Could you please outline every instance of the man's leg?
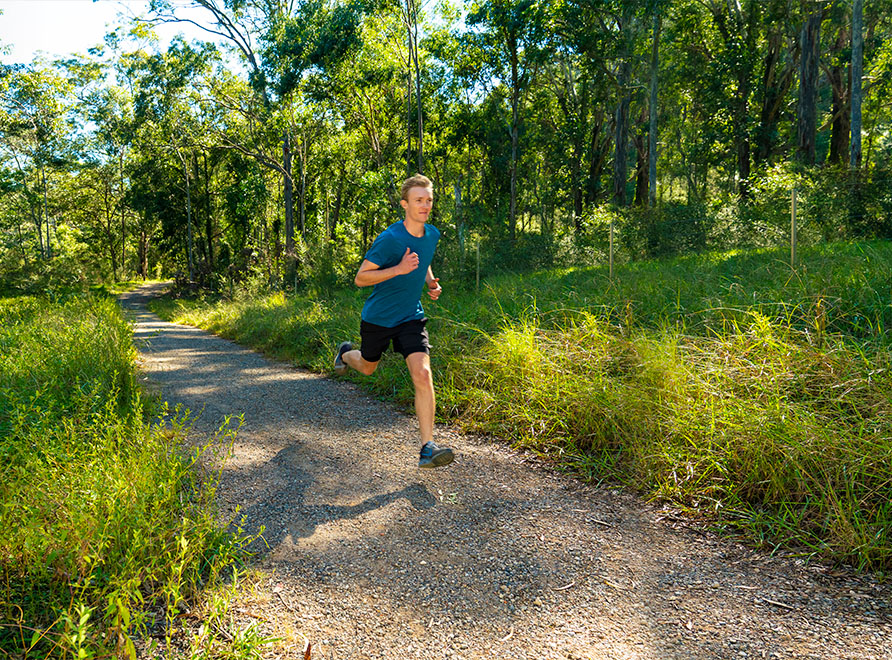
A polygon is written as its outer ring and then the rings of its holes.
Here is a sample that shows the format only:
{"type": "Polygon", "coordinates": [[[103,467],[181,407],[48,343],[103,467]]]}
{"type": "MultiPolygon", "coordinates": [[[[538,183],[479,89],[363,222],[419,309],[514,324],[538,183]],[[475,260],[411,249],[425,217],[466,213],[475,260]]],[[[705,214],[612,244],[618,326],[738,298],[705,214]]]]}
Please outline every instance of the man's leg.
{"type": "Polygon", "coordinates": [[[427,353],[418,352],[407,355],[406,361],[415,389],[415,407],[419,425],[422,445],[433,440],[433,433],[435,413],[435,395],[429,357],[427,353]]]}
{"type": "Polygon", "coordinates": [[[419,460],[419,468],[433,468],[445,466],[454,461],[454,454],[451,448],[438,447],[433,441],[433,436],[435,412],[435,396],[429,354],[422,352],[412,352],[405,358],[415,389],[415,405],[422,443],[419,460]]]}
{"type": "Polygon", "coordinates": [[[344,363],[356,370],[365,375],[372,375],[377,368],[379,361],[372,362],[368,361],[363,358],[360,350],[354,349],[343,353],[341,357],[344,363]]]}

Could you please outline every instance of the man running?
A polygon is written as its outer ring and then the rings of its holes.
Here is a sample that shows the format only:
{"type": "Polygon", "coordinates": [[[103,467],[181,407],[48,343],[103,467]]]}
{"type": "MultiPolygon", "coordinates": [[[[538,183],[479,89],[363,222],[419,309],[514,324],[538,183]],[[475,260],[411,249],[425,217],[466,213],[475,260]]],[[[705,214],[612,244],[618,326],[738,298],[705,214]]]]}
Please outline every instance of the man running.
{"type": "Polygon", "coordinates": [[[383,354],[392,342],[394,350],[404,355],[415,389],[415,407],[421,435],[420,468],[444,467],[454,460],[452,449],[438,447],[433,441],[435,398],[429,355],[429,338],[425,326],[427,321],[420,301],[422,286],[426,283],[428,296],[437,301],[442,291],[438,278],[434,277],[430,266],[441,232],[427,222],[433,203],[433,185],[428,177],[418,174],[402,182],[400,203],[405,212],[404,220],[392,224],[378,236],[366,254],[354,280],[358,287],[374,287],[363,308],[361,316],[361,349],[355,350],[350,342],[344,342],[339,346],[334,363],[335,373],[344,374],[349,366],[366,375],[371,375],[376,369],[383,354]]]}

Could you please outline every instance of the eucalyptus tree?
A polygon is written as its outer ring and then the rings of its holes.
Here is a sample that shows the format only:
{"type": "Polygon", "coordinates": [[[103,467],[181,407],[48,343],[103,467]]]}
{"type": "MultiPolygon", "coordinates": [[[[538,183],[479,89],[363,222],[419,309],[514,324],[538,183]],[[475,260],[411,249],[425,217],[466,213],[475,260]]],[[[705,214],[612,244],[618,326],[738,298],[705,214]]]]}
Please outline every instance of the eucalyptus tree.
{"type": "MultiPolygon", "coordinates": [[[[190,278],[194,277],[192,202],[191,179],[195,177],[193,153],[202,147],[201,138],[208,132],[202,125],[203,112],[197,93],[201,78],[208,70],[213,51],[212,47],[206,46],[197,50],[181,40],[175,40],[165,52],[151,55],[134,54],[128,64],[135,82],[133,136],[135,146],[140,152],[131,174],[133,186],[131,203],[141,212],[143,220],[138,238],[139,270],[144,277],[147,266],[146,259],[152,221],[160,221],[165,236],[172,239],[183,238],[190,278]],[[178,172],[179,195],[169,188],[171,178],[160,175],[163,170],[178,172]],[[180,212],[172,213],[171,206],[179,206],[180,212]],[[159,172],[149,171],[154,166],[159,172]],[[182,223],[182,210],[186,216],[182,223]]],[[[211,235],[206,235],[207,268],[212,267],[211,235]]]]}
{"type": "MultiPolygon", "coordinates": [[[[499,103],[488,103],[489,99],[497,98],[499,81],[491,76],[490,51],[484,35],[476,30],[467,30],[463,23],[463,8],[444,6],[440,25],[430,32],[422,45],[429,54],[427,72],[431,91],[428,106],[437,117],[437,129],[432,136],[442,146],[437,150],[443,154],[443,175],[434,167],[434,178],[438,190],[443,190],[446,177],[452,182],[456,228],[459,240],[460,262],[464,256],[466,233],[469,228],[483,232],[496,227],[501,222],[500,201],[510,189],[510,182],[505,181],[509,153],[505,148],[504,112],[499,103]]],[[[442,202],[434,210],[442,209],[442,202]]]]}
{"type": "Polygon", "coordinates": [[[510,121],[508,132],[510,142],[508,236],[513,241],[516,237],[517,222],[518,168],[520,156],[520,135],[524,102],[532,81],[537,74],[543,56],[544,22],[543,4],[537,0],[472,0],[467,20],[469,26],[480,31],[484,46],[491,53],[490,72],[507,86],[510,106],[510,121]]]}
{"type": "Polygon", "coordinates": [[[795,82],[801,47],[796,15],[788,0],[770,0],[764,7],[764,17],[765,31],[761,54],[757,93],[759,106],[759,120],[753,135],[755,146],[753,155],[753,166],[770,165],[774,159],[777,151],[786,144],[785,122],[789,121],[789,94],[795,82]]]}
{"type": "Polygon", "coordinates": [[[648,205],[653,208],[656,204],[657,186],[657,130],[659,79],[659,46],[662,21],[663,3],[656,1],[652,10],[653,14],[652,42],[650,68],[649,120],[648,169],[648,205]]]}
{"type": "Polygon", "coordinates": [[[14,171],[34,227],[37,248],[45,259],[53,256],[50,204],[51,193],[48,177],[54,169],[63,168],[72,158],[69,138],[71,131],[68,112],[71,101],[72,89],[69,81],[45,62],[36,61],[30,66],[4,67],[0,92],[0,156],[3,164],[14,171]]]}
{"type": "Polygon", "coordinates": [[[861,167],[862,155],[861,135],[862,125],[862,87],[863,65],[863,0],[853,0],[852,17],[852,48],[851,71],[852,80],[851,103],[851,140],[849,165],[851,170],[856,170],[861,167]]]}
{"type": "Polygon", "coordinates": [[[841,166],[848,163],[851,110],[851,77],[850,73],[851,49],[850,39],[852,32],[848,3],[834,1],[828,8],[829,17],[827,30],[823,32],[826,40],[822,46],[823,56],[820,65],[829,86],[832,100],[829,121],[831,132],[826,162],[830,164],[841,166]]]}
{"type": "Polygon", "coordinates": [[[579,5],[571,3],[555,3],[549,13],[549,57],[544,68],[544,76],[557,102],[561,117],[559,134],[562,150],[565,154],[568,169],[572,220],[576,232],[581,233],[585,202],[594,203],[599,195],[601,173],[608,156],[610,141],[606,129],[609,119],[603,99],[611,97],[612,79],[605,66],[592,66],[593,46],[602,37],[593,30],[583,30],[578,22],[582,17],[579,5]]]}
{"type": "Polygon", "coordinates": [[[714,26],[721,40],[721,49],[718,53],[720,65],[727,71],[731,83],[728,110],[730,115],[731,133],[736,157],[737,191],[742,199],[749,198],[749,183],[752,161],[751,136],[751,100],[758,58],[758,46],[764,8],[761,0],[736,0],[729,2],[722,0],[704,0],[713,20],[714,26]]]}
{"type": "Polygon", "coordinates": [[[817,109],[818,82],[821,38],[821,26],[825,16],[826,2],[811,0],[803,8],[802,24],[800,32],[800,59],[797,134],[797,159],[805,165],[814,165],[816,157],[817,109]]]}
{"type": "MultiPolygon", "coordinates": [[[[228,146],[250,155],[282,176],[282,195],[285,218],[286,254],[293,254],[294,229],[291,135],[285,130],[277,131],[281,141],[281,160],[271,155],[267,136],[275,124],[272,116],[279,100],[275,95],[275,80],[269,80],[272,69],[265,60],[264,40],[270,41],[282,23],[294,10],[294,0],[191,0],[188,4],[206,11],[207,22],[182,17],[177,10],[182,7],[169,0],[150,0],[151,21],[158,23],[191,23],[216,38],[227,40],[246,69],[253,97],[252,102],[221,100],[229,109],[243,108],[247,111],[246,122],[259,124],[259,130],[248,133],[259,140],[245,144],[229,142],[228,146]]],[[[293,269],[293,261],[289,261],[289,268],[293,269]]]]}
{"type": "Polygon", "coordinates": [[[414,90],[415,98],[415,120],[417,132],[416,172],[423,173],[425,168],[424,153],[424,146],[422,81],[419,53],[419,0],[406,0],[400,6],[401,12],[407,35],[407,55],[406,59],[407,83],[407,173],[411,173],[412,168],[408,158],[412,150],[412,96],[414,90]]]}
{"type": "Polygon", "coordinates": [[[631,109],[637,95],[640,108],[645,107],[638,93],[644,86],[644,63],[650,60],[650,29],[653,3],[646,0],[561,0],[556,6],[556,13],[560,18],[559,29],[577,54],[581,55],[592,76],[601,81],[599,97],[600,105],[614,108],[610,123],[612,127],[613,171],[612,198],[614,203],[623,207],[627,202],[628,151],[631,109]]]}
{"type": "MultiPolygon", "coordinates": [[[[358,177],[364,178],[363,170],[370,171],[370,179],[380,180],[378,202],[383,202],[379,212],[387,216],[395,213],[397,208],[396,178],[402,178],[403,167],[397,165],[404,134],[404,82],[405,60],[401,52],[405,27],[398,4],[383,3],[372,12],[372,6],[362,2],[338,3],[317,0],[305,3],[283,24],[270,48],[268,61],[282,73],[280,91],[292,100],[295,114],[301,117],[303,144],[319,141],[324,132],[338,125],[343,139],[361,144],[354,156],[360,163],[358,177]]],[[[375,232],[375,216],[367,213],[360,219],[363,245],[375,232]]]]}

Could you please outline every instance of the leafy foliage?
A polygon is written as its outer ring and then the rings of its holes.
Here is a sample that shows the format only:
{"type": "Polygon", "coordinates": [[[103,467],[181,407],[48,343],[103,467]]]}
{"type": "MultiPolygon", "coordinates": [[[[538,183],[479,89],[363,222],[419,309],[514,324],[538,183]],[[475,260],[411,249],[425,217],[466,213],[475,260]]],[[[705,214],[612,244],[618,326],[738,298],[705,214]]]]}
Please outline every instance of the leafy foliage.
{"type": "Polygon", "coordinates": [[[197,468],[199,453],[189,454],[183,446],[186,418],[181,415],[169,419],[163,409],[150,416],[154,403],[143,398],[135,383],[135,355],[130,328],[112,300],[101,298],[73,298],[55,303],[37,298],[0,298],[0,529],[0,579],[5,587],[0,605],[0,649],[33,657],[96,657],[113,651],[135,658],[134,639],[165,631],[169,639],[173,619],[196,601],[203,588],[220,582],[228,568],[241,560],[244,538],[221,529],[213,514],[214,479],[197,468]]]}
{"type": "Polygon", "coordinates": [[[420,166],[436,183],[435,221],[445,232],[444,274],[464,278],[479,243],[492,270],[527,270],[548,264],[585,265],[606,257],[603,218],[611,215],[621,230],[617,260],[721,248],[776,246],[787,240],[791,194],[796,188],[804,220],[801,242],[892,236],[888,190],[892,142],[889,138],[890,3],[869,3],[864,19],[864,156],[859,172],[838,169],[848,163],[851,19],[846,2],[820,3],[819,75],[813,104],[800,103],[801,27],[819,5],[772,2],[467,0],[420,6],[413,0],[315,0],[297,3],[193,0],[195,20],[216,42],[158,44],[150,21],[181,22],[180,3],[154,0],[148,20],[115,27],[104,48],[56,62],[39,61],[1,68],[0,93],[0,271],[7,289],[42,288],[55,277],[60,284],[174,274],[208,289],[223,290],[255,278],[281,290],[345,281],[379,228],[399,216],[396,194],[400,180],[420,166]],[[807,104],[816,112],[815,166],[796,161],[800,110],[807,104]],[[648,209],[648,140],[656,130],[656,206],[648,209]],[[655,45],[658,53],[656,126],[649,123],[650,64],[655,45]]]}

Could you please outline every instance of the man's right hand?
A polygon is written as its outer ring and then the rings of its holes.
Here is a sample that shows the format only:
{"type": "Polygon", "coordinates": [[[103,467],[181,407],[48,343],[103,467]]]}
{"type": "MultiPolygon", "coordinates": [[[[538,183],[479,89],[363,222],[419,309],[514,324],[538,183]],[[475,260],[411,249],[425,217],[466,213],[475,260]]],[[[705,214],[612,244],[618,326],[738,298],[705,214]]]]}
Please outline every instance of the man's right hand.
{"type": "Polygon", "coordinates": [[[406,274],[411,272],[418,268],[419,264],[419,258],[417,253],[411,252],[411,249],[407,246],[406,251],[397,267],[400,274],[406,274]]]}

